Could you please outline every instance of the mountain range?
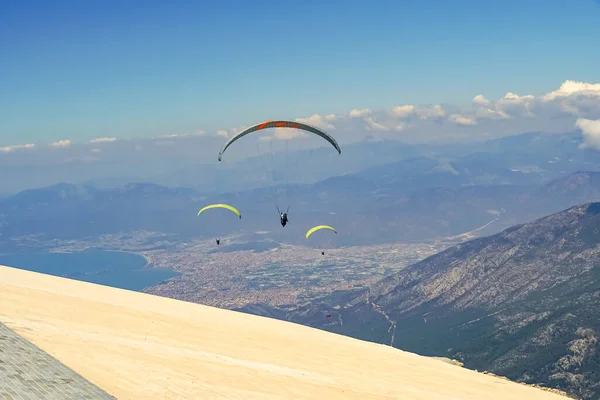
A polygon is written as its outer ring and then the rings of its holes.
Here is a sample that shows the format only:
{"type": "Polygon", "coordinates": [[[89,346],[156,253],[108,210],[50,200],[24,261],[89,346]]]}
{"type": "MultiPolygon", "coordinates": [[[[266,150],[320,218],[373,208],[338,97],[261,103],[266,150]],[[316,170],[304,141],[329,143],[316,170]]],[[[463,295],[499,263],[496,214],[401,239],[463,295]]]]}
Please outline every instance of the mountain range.
{"type": "Polygon", "coordinates": [[[323,223],[337,227],[336,246],[436,240],[466,233],[484,237],[459,244],[369,286],[337,291],[313,303],[280,309],[263,304],[248,305],[242,311],[288,320],[394,346],[413,352],[459,359],[468,367],[487,370],[517,380],[547,384],[586,399],[600,397],[600,361],[598,349],[600,278],[597,244],[600,240],[600,156],[595,151],[580,149],[580,134],[551,135],[530,133],[477,144],[446,146],[410,146],[399,143],[372,143],[368,155],[357,145],[354,156],[339,164],[325,155],[317,164],[308,164],[306,181],[283,184],[289,177],[277,177],[279,184],[264,187],[254,166],[237,174],[207,169],[211,181],[186,185],[194,176],[185,168],[165,186],[152,181],[113,185],[62,183],[0,197],[0,251],[14,250],[11,239],[26,235],[75,240],[106,234],[146,230],[178,234],[182,237],[212,237],[216,231],[237,233],[250,244],[269,239],[303,244],[306,228],[323,223]],[[226,202],[242,210],[242,220],[220,211],[197,217],[196,213],[204,204],[226,202]],[[290,207],[290,224],[281,228],[275,206],[290,207]],[[227,190],[237,182],[245,183],[236,191],[227,190]],[[206,190],[212,181],[219,190],[206,190]],[[333,315],[325,321],[324,312],[333,315]]]}
{"type": "MultiPolygon", "coordinates": [[[[302,243],[303,232],[310,226],[325,222],[336,227],[341,234],[335,245],[351,245],[432,240],[457,235],[480,228],[479,235],[495,233],[515,224],[525,222],[571,206],[600,199],[600,172],[580,171],[544,184],[454,185],[412,188],[407,185],[397,185],[395,178],[388,183],[355,175],[331,178],[309,185],[259,189],[208,197],[190,188],[171,188],[149,183],[135,183],[112,189],[101,189],[87,185],[60,184],[44,188],[28,190],[0,199],[0,233],[4,239],[35,234],[48,238],[77,239],[109,233],[149,230],[177,234],[183,237],[211,237],[218,225],[220,232],[236,232],[252,240],[258,239],[252,232],[270,230],[271,239],[302,243]],[[204,204],[225,202],[236,206],[243,214],[243,219],[229,218],[227,213],[208,213],[200,219],[195,214],[204,204]],[[272,194],[291,201],[290,225],[283,230],[279,225],[272,194]]],[[[424,183],[426,173],[416,171],[414,179],[424,183]]]]}
{"type": "Polygon", "coordinates": [[[266,153],[246,159],[234,157],[217,164],[216,154],[221,144],[218,140],[208,143],[216,149],[214,158],[200,158],[194,149],[200,145],[191,139],[184,139],[177,147],[144,145],[140,152],[131,141],[117,141],[108,148],[90,158],[75,158],[63,160],[54,151],[52,159],[45,160],[42,154],[26,160],[0,160],[0,192],[11,194],[27,189],[49,186],[61,182],[88,185],[109,189],[118,187],[131,182],[147,182],[161,185],[190,187],[206,194],[248,190],[280,183],[301,183],[306,184],[341,175],[355,174],[368,169],[375,173],[378,169],[387,173],[394,164],[404,160],[437,159],[441,165],[439,169],[447,168],[448,163],[464,164],[474,173],[480,168],[499,168],[541,176],[546,182],[577,170],[597,170],[599,156],[594,150],[580,148],[584,140],[580,132],[569,132],[562,134],[547,134],[536,131],[492,140],[447,144],[411,144],[396,140],[375,141],[371,140],[343,144],[341,156],[327,147],[304,150],[285,149],[279,152],[266,149],[266,153]]]}
{"type": "MultiPolygon", "coordinates": [[[[533,382],[563,390],[582,399],[598,399],[600,391],[600,202],[575,206],[531,222],[514,226],[494,235],[462,243],[388,276],[371,286],[335,292],[311,304],[283,310],[261,305],[247,305],[241,311],[288,320],[359,338],[392,345],[401,349],[425,355],[449,357],[461,361],[469,368],[489,371],[518,381],[533,382]],[[331,320],[324,318],[325,313],[331,313],[331,320]]],[[[558,184],[551,184],[545,190],[558,189],[558,184]]]]}

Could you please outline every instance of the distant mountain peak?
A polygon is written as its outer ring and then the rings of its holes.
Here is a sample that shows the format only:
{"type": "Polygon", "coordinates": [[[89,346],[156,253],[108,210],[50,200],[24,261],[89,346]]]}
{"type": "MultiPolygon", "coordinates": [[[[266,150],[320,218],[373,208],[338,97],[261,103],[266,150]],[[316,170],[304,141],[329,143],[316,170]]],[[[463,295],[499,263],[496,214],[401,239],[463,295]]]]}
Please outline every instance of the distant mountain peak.
{"type": "Polygon", "coordinates": [[[582,197],[591,202],[597,199],[600,200],[600,171],[577,171],[567,176],[560,178],[549,183],[544,188],[543,186],[542,191],[550,195],[564,195],[568,194],[574,196],[582,197]]]}
{"type": "Polygon", "coordinates": [[[140,182],[135,182],[133,183],[129,183],[121,187],[116,191],[122,192],[126,192],[142,194],[161,194],[159,193],[173,195],[193,196],[198,194],[195,190],[190,188],[176,187],[170,187],[152,183],[140,182]]]}
{"type": "Polygon", "coordinates": [[[62,182],[57,184],[36,189],[28,189],[18,193],[13,197],[25,201],[29,200],[35,202],[36,200],[42,202],[47,201],[52,198],[67,199],[81,198],[79,199],[88,198],[99,192],[99,190],[90,185],[66,183],[62,182]]]}

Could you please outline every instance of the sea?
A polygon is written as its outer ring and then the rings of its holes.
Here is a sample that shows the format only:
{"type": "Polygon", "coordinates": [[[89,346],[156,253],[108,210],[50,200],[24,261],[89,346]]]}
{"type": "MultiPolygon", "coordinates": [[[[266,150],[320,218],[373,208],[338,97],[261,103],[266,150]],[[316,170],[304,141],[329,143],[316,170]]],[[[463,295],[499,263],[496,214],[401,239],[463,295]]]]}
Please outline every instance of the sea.
{"type": "Polygon", "coordinates": [[[62,277],[124,289],[136,291],[141,291],[145,288],[163,283],[167,280],[178,275],[175,271],[168,269],[162,269],[148,268],[146,258],[137,254],[117,251],[99,251],[95,250],[69,253],[57,252],[38,252],[7,254],[0,254],[0,265],[7,266],[62,277]]]}

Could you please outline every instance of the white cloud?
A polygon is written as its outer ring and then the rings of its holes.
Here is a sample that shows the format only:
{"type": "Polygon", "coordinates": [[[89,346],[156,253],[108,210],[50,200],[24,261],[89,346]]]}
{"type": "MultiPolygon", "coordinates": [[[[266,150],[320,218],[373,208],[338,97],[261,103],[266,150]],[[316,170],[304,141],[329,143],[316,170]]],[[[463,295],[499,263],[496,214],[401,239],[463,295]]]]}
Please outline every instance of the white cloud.
{"type": "Polygon", "coordinates": [[[50,147],[61,148],[65,148],[70,146],[71,144],[71,140],[59,140],[61,141],[54,142],[49,144],[50,147]]]}
{"type": "Polygon", "coordinates": [[[168,134],[161,136],[157,137],[157,139],[172,139],[188,137],[197,137],[206,135],[204,130],[199,130],[191,133],[186,133],[168,134]]]}
{"type": "Polygon", "coordinates": [[[435,105],[432,107],[417,107],[416,112],[416,113],[421,119],[425,120],[429,119],[440,118],[446,115],[446,114],[443,108],[439,105],[435,105]]]}
{"type": "Polygon", "coordinates": [[[349,117],[352,118],[358,118],[365,117],[371,114],[371,109],[367,108],[363,109],[352,109],[349,114],[349,117]]]}
{"type": "Polygon", "coordinates": [[[591,148],[600,149],[600,120],[590,120],[582,118],[578,118],[575,123],[575,126],[581,130],[584,140],[582,144],[582,148],[591,148]]]}
{"type": "MultiPolygon", "coordinates": [[[[563,132],[570,131],[575,123],[584,134],[586,146],[600,148],[600,140],[595,123],[600,120],[600,84],[568,80],[544,93],[523,95],[512,89],[497,98],[486,98],[483,93],[475,95],[467,106],[432,104],[428,105],[404,104],[381,110],[370,108],[355,108],[339,114],[325,113],[294,119],[332,133],[342,144],[371,137],[383,140],[400,138],[413,143],[441,140],[462,140],[499,137],[530,131],[563,132]]],[[[257,140],[290,139],[301,136],[311,137],[299,129],[275,128],[258,135],[257,140]]],[[[177,146],[186,146],[185,141],[177,138],[207,135],[202,129],[191,133],[166,135],[149,139],[166,144],[171,141],[177,142],[177,146]]],[[[210,131],[210,137],[218,136],[230,138],[248,126],[210,131]]],[[[118,141],[111,137],[101,137],[88,142],[98,144],[87,147],[85,151],[99,147],[101,143],[118,141]]],[[[69,145],[76,151],[77,147],[67,140],[61,140],[48,145],[52,147],[65,147],[69,145]]],[[[9,152],[34,146],[30,145],[0,147],[0,152],[9,152]]],[[[138,150],[138,143],[144,146],[144,141],[132,141],[138,150]]],[[[306,146],[311,146],[312,141],[306,141],[306,146]]],[[[179,150],[186,151],[183,147],[173,147],[179,150]]],[[[115,145],[115,150],[121,149],[115,145]]]]}
{"type": "Polygon", "coordinates": [[[230,137],[229,136],[229,134],[227,130],[221,129],[223,130],[218,130],[216,131],[216,135],[226,138],[230,137]]]}
{"type": "Polygon", "coordinates": [[[478,95],[477,95],[473,98],[472,102],[477,105],[482,105],[484,106],[489,104],[491,102],[482,95],[480,94],[478,95]]]}
{"type": "Polygon", "coordinates": [[[477,108],[475,112],[475,116],[480,119],[507,119],[511,117],[505,111],[494,109],[496,108],[483,106],[478,108],[477,108]]]}
{"type": "Polygon", "coordinates": [[[285,140],[306,136],[305,132],[301,130],[292,128],[275,128],[275,133],[274,131],[273,138],[276,139],[285,140]]]}
{"type": "Polygon", "coordinates": [[[415,112],[415,106],[413,105],[404,105],[402,106],[397,106],[393,107],[392,112],[392,114],[399,118],[405,118],[414,114],[415,112]]]}
{"type": "Polygon", "coordinates": [[[555,110],[560,110],[562,113],[578,117],[591,118],[600,118],[600,84],[596,84],[567,80],[558,89],[540,97],[540,103],[543,103],[543,110],[548,113],[548,109],[555,110]]]}
{"type": "Polygon", "coordinates": [[[425,141],[440,138],[457,137],[466,138],[470,135],[477,134],[480,130],[461,131],[469,127],[480,126],[487,137],[498,137],[535,130],[550,132],[565,132],[572,126],[576,118],[584,118],[590,120],[600,119],[600,84],[571,81],[565,81],[558,90],[553,90],[539,95],[527,94],[520,94],[514,91],[508,91],[498,99],[488,99],[482,94],[475,95],[472,99],[472,104],[464,107],[454,106],[405,104],[392,107],[391,110],[354,109],[349,112],[351,119],[337,121],[336,126],[343,132],[359,132],[363,138],[367,136],[367,131],[379,131],[382,137],[394,138],[394,133],[402,132],[402,138],[418,141],[425,141]],[[351,123],[353,119],[361,124],[351,123]],[[430,125],[433,120],[436,124],[430,125]]]}
{"type": "Polygon", "coordinates": [[[396,106],[392,108],[391,114],[396,117],[402,119],[406,119],[415,116],[422,120],[434,119],[443,117],[446,114],[444,109],[439,105],[427,106],[403,105],[401,106],[396,106]]]}
{"type": "Polygon", "coordinates": [[[587,96],[600,97],[600,84],[590,84],[590,83],[567,80],[561,85],[559,89],[546,94],[540,98],[544,101],[549,101],[574,95],[583,95],[587,96]]]}
{"type": "Polygon", "coordinates": [[[461,115],[469,118],[476,122],[479,119],[488,119],[492,120],[509,119],[515,117],[534,117],[533,109],[535,106],[536,98],[532,95],[526,95],[522,96],[508,91],[503,97],[495,101],[491,101],[480,94],[475,96],[472,101],[473,105],[473,109],[469,110],[462,110],[461,115]]]}
{"type": "Polygon", "coordinates": [[[365,121],[367,125],[367,129],[371,131],[389,131],[390,129],[386,126],[376,121],[371,117],[366,117],[365,121]]]}
{"type": "Polygon", "coordinates": [[[496,101],[491,101],[478,94],[473,100],[475,107],[475,116],[480,119],[512,119],[518,117],[548,119],[571,116],[592,119],[600,118],[600,84],[595,84],[570,80],[565,80],[558,89],[539,96],[529,95],[522,96],[511,92],[506,93],[502,98],[496,101]]]}
{"type": "Polygon", "coordinates": [[[0,147],[0,151],[8,153],[11,152],[18,150],[26,149],[30,149],[35,147],[35,144],[24,144],[22,145],[15,145],[0,147]]]}
{"type": "Polygon", "coordinates": [[[117,139],[114,137],[103,137],[99,138],[93,139],[88,142],[92,143],[100,143],[115,142],[117,139]]]}
{"type": "Polygon", "coordinates": [[[478,124],[477,123],[476,119],[468,117],[458,114],[451,114],[449,118],[450,121],[458,125],[466,126],[470,126],[478,124]]]}
{"type": "Polygon", "coordinates": [[[315,114],[307,118],[297,118],[296,121],[299,122],[314,126],[315,127],[323,129],[328,129],[330,130],[335,128],[331,121],[326,118],[325,118],[318,114],[315,114]]]}
{"type": "Polygon", "coordinates": [[[511,92],[507,92],[500,101],[503,102],[509,102],[524,103],[534,98],[534,96],[533,95],[529,95],[521,96],[511,92]]]}
{"type": "Polygon", "coordinates": [[[496,111],[504,113],[511,116],[525,116],[529,117],[533,116],[531,109],[532,104],[535,97],[533,95],[529,95],[521,96],[511,92],[507,92],[496,104],[496,111]]]}

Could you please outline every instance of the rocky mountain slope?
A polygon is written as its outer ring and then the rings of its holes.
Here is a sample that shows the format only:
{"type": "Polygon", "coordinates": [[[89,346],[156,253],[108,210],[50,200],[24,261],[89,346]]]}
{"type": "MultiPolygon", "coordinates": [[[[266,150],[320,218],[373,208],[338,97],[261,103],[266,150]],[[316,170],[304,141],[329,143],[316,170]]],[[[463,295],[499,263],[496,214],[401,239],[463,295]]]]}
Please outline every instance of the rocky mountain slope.
{"type": "MultiPolygon", "coordinates": [[[[584,399],[597,399],[600,395],[600,202],[573,207],[530,223],[515,226],[495,235],[466,242],[424,260],[382,280],[370,288],[358,288],[350,292],[337,292],[317,302],[289,312],[283,317],[274,310],[262,310],[277,318],[283,318],[352,336],[392,345],[405,350],[427,355],[443,356],[459,360],[469,368],[488,371],[520,381],[558,388],[584,399]],[[331,313],[331,318],[325,319],[323,313],[331,313]]],[[[258,311],[247,307],[246,312],[258,311]]]]}

